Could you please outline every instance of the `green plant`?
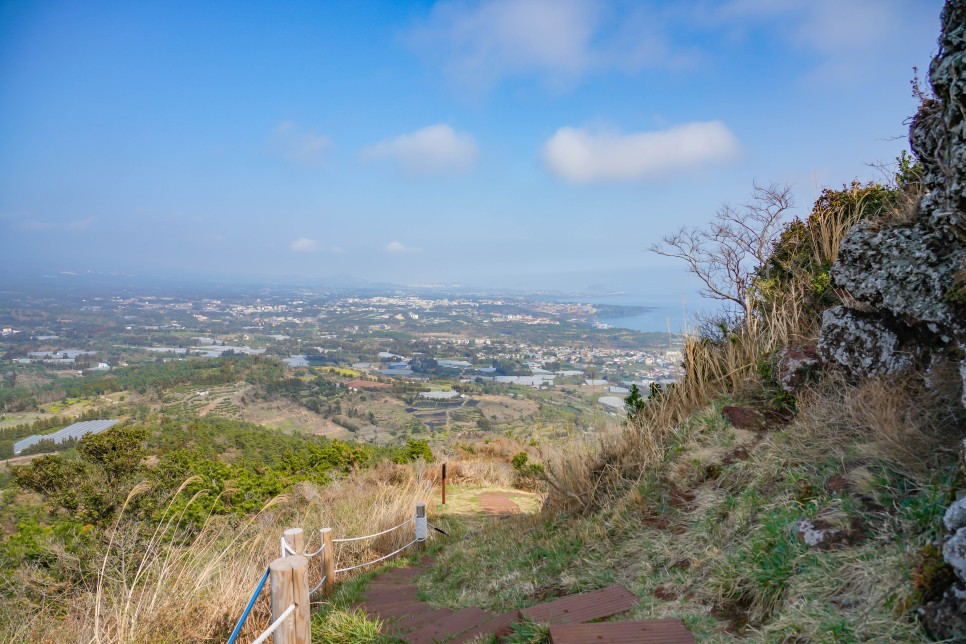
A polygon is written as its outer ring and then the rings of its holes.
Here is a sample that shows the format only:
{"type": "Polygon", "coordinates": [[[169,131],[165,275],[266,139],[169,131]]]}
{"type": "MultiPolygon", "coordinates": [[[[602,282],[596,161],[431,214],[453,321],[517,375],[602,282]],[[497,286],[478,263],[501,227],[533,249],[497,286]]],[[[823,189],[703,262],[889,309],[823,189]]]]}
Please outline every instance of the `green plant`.
{"type": "Polygon", "coordinates": [[[397,450],[395,455],[393,461],[399,463],[411,462],[419,459],[423,459],[427,462],[435,462],[435,457],[427,441],[407,438],[405,446],[397,450]]]}
{"type": "Polygon", "coordinates": [[[321,618],[313,619],[312,624],[312,640],[332,644],[369,644],[384,641],[389,639],[381,634],[383,626],[381,620],[369,618],[362,608],[353,610],[336,608],[326,612],[321,618]]]}
{"type": "MultiPolygon", "coordinates": [[[[627,410],[627,416],[630,421],[642,412],[646,404],[646,399],[642,396],[640,391],[636,384],[632,384],[631,386],[629,395],[625,399],[625,406],[627,410]]],[[[657,383],[652,383],[652,395],[653,393],[653,385],[657,383]]]]}
{"type": "Polygon", "coordinates": [[[725,593],[733,601],[753,607],[761,616],[768,617],[778,608],[788,585],[801,563],[802,558],[810,556],[803,541],[795,534],[794,527],[798,514],[782,506],[762,513],[755,521],[755,527],[746,538],[727,559],[725,564],[718,574],[723,576],[722,582],[729,590],[725,593]]]}
{"type": "Polygon", "coordinates": [[[544,644],[550,642],[549,625],[536,623],[528,621],[524,621],[512,625],[512,632],[501,640],[507,644],[544,644]]]}

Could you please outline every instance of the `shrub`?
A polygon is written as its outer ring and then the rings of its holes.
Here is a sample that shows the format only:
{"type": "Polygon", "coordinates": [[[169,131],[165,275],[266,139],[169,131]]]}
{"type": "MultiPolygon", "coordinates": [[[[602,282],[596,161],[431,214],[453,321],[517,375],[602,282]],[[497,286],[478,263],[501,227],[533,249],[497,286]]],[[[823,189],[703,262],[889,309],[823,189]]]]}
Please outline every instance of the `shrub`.
{"type": "Polygon", "coordinates": [[[407,438],[406,445],[398,450],[392,460],[398,463],[411,462],[421,458],[427,462],[435,462],[435,457],[426,440],[419,440],[407,438]]]}

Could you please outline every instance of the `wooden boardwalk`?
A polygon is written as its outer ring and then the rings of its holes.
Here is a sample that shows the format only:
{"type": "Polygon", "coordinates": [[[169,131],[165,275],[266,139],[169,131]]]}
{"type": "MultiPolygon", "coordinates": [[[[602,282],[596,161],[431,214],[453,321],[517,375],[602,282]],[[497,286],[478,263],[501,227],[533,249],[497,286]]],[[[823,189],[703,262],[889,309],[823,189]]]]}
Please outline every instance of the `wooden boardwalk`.
{"type": "Polygon", "coordinates": [[[657,620],[616,622],[589,624],[572,624],[551,626],[549,631],[552,644],[585,644],[596,643],[619,644],[695,644],[695,639],[679,619],[659,619],[657,620]]]}
{"type": "Polygon", "coordinates": [[[632,609],[637,599],[620,585],[549,601],[529,608],[496,614],[474,607],[459,610],[437,609],[418,599],[417,588],[412,582],[432,564],[432,559],[424,556],[419,565],[406,568],[397,568],[378,576],[364,592],[364,600],[360,605],[371,616],[386,621],[386,632],[411,644],[459,643],[468,642],[482,635],[504,636],[510,633],[512,624],[525,620],[550,625],[550,639],[555,644],[575,644],[589,642],[601,644],[650,643],[684,644],[695,642],[680,620],[670,619],[626,622],[584,623],[614,616],[632,609]]]}

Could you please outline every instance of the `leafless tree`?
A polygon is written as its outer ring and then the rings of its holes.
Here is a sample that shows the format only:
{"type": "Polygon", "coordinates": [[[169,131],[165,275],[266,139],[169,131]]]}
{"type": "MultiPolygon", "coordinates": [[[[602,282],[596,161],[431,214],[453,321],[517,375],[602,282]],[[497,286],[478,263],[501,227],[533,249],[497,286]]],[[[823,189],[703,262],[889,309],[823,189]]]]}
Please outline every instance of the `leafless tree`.
{"type": "Polygon", "coordinates": [[[779,233],[784,216],[794,206],[790,187],[773,184],[766,187],[755,183],[750,202],[737,207],[726,204],[721,207],[710,224],[702,227],[683,227],[677,232],[662,238],[662,243],[652,245],[649,250],[658,254],[683,260],[703,284],[702,295],[735,304],[749,316],[752,306],[750,293],[756,268],[764,264],[779,233]]]}

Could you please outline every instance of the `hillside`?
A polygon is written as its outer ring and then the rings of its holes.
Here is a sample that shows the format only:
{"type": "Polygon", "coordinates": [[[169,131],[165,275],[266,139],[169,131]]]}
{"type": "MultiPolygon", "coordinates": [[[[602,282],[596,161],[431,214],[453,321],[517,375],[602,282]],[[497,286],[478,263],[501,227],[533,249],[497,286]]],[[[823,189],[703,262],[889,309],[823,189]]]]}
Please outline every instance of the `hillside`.
{"type": "MultiPolygon", "coordinates": [[[[664,253],[711,259],[694,267],[711,291],[740,306],[737,316],[710,324],[686,346],[684,380],[641,405],[623,429],[577,453],[547,453],[550,510],[515,524],[496,524],[479,537],[448,547],[422,589],[433,602],[450,607],[476,605],[499,611],[618,582],[634,592],[640,603],[628,618],[680,617],[700,641],[758,640],[763,641],[962,641],[966,636],[964,542],[966,531],[961,493],[966,484],[962,438],[966,435],[965,302],[961,296],[966,273],[966,131],[963,71],[966,60],[966,2],[946,2],[940,51],[930,67],[931,91],[921,91],[922,107],[912,122],[910,139],[916,158],[900,158],[893,185],[854,185],[824,192],[807,218],[784,227],[751,271],[741,274],[741,262],[755,246],[736,224],[757,224],[753,241],[773,241],[767,232],[788,193],[776,187],[757,189],[752,207],[721,212],[712,230],[701,249],[671,238],[664,253]],[[720,279],[729,267],[738,280],[720,279]]],[[[536,625],[519,631],[512,641],[545,642],[546,629],[536,625]]]]}
{"type": "MultiPolygon", "coordinates": [[[[303,350],[302,340],[282,335],[272,355],[169,356],[153,360],[142,345],[124,350],[131,363],[105,373],[51,377],[45,366],[22,370],[39,381],[9,387],[2,400],[12,415],[0,427],[0,457],[12,457],[14,440],[60,427],[73,419],[115,414],[123,421],[107,431],[5,463],[0,474],[0,641],[225,642],[289,527],[303,527],[313,548],[323,527],[340,536],[338,563],[346,568],[333,597],[312,602],[315,641],[393,643],[389,625],[365,613],[358,602],[381,568],[352,569],[416,542],[390,529],[411,520],[416,505],[425,503],[434,529],[413,592],[431,609],[480,608],[497,614],[620,583],[638,602],[618,619],[677,618],[700,642],[966,641],[966,8],[966,0],[946,0],[938,51],[910,126],[911,155],[902,153],[886,181],[826,187],[804,217],[786,220],[794,200],[789,186],[756,184],[747,205],[723,208],[707,226],[668,236],[652,250],[684,261],[722,309],[681,341],[682,365],[663,365],[677,350],[634,354],[635,333],[592,334],[585,322],[564,322],[559,347],[533,358],[543,329],[529,325],[504,339],[460,336],[461,318],[446,321],[438,338],[416,335],[418,314],[393,338],[355,329],[293,365],[277,359],[303,350]],[[646,391],[615,387],[626,408],[601,410],[610,382],[593,378],[597,367],[622,384],[625,368],[655,374],[646,391]],[[572,369],[596,337],[609,342],[607,355],[593,355],[572,369]],[[448,466],[449,503],[439,504],[440,464],[448,466]],[[526,385],[512,379],[554,375],[556,386],[526,385]],[[397,380],[393,368],[424,376],[421,380],[397,380]],[[409,348],[405,362],[385,346],[409,348]]],[[[550,641],[546,622],[517,623],[503,642],[537,644],[550,641]]],[[[271,610],[262,597],[241,633],[250,642],[270,623],[271,610]]],[[[352,318],[346,312],[338,325],[392,318],[352,318]]],[[[386,568],[418,561],[407,551],[386,568]]],[[[169,339],[187,342],[191,331],[178,330],[169,339]]],[[[304,327],[306,347],[321,333],[304,327]]]]}

